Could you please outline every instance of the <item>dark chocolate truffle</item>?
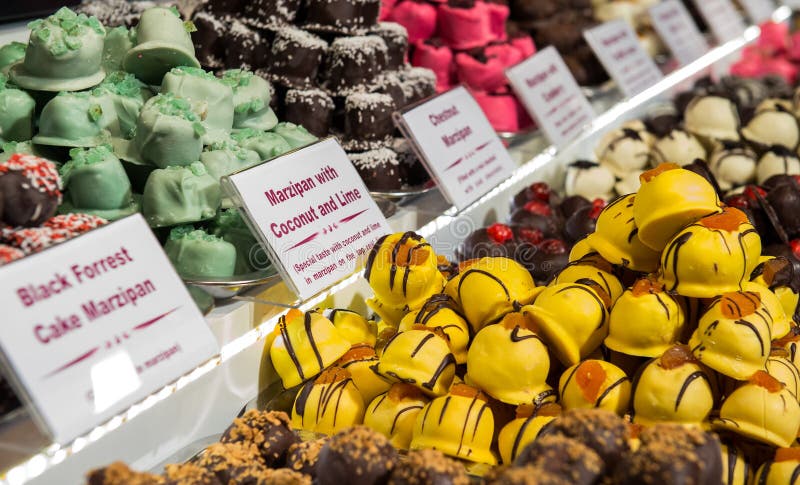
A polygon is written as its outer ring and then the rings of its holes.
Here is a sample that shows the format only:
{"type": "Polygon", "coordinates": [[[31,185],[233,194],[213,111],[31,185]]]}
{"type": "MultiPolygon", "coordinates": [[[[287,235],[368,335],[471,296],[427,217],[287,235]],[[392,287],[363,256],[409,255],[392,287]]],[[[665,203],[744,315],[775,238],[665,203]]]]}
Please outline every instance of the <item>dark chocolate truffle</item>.
{"type": "Polygon", "coordinates": [[[142,473],[131,470],[127,465],[121,462],[115,462],[103,468],[91,471],[87,477],[87,481],[88,485],[161,485],[164,483],[163,478],[158,476],[147,473],[142,473]]]}
{"type": "Polygon", "coordinates": [[[286,460],[286,467],[300,473],[311,476],[312,478],[316,477],[317,465],[319,457],[319,453],[324,445],[326,444],[329,438],[326,437],[310,441],[302,441],[294,444],[289,448],[286,460]]]}
{"type": "Polygon", "coordinates": [[[385,483],[396,465],[397,459],[397,452],[385,436],[365,426],[356,426],[335,434],[320,452],[315,483],[322,485],[337,485],[345,483],[352,485],[368,485],[385,483]]]}
{"type": "Polygon", "coordinates": [[[178,465],[172,464],[166,466],[164,475],[166,479],[165,485],[223,485],[214,473],[204,468],[191,463],[178,465]]]}
{"type": "Polygon", "coordinates": [[[300,4],[300,0],[247,0],[244,4],[244,8],[243,13],[245,18],[254,25],[260,27],[273,27],[291,23],[295,20],[300,4]]]}
{"type": "Polygon", "coordinates": [[[609,470],[613,470],[619,461],[629,450],[628,439],[628,427],[621,417],[610,411],[599,409],[575,409],[556,418],[543,429],[540,436],[555,435],[560,435],[575,439],[597,452],[606,464],[609,470]]]}
{"type": "Polygon", "coordinates": [[[196,29],[196,31],[192,34],[192,38],[195,48],[196,57],[201,64],[203,68],[211,70],[221,68],[224,64],[225,54],[225,34],[227,30],[227,19],[222,19],[213,13],[202,11],[196,13],[192,19],[196,29]]]}
{"type": "Polygon", "coordinates": [[[305,0],[305,18],[304,27],[312,30],[345,34],[360,33],[376,24],[380,8],[380,0],[305,0]]]}
{"type": "Polygon", "coordinates": [[[226,69],[244,69],[253,70],[267,65],[266,61],[268,50],[268,44],[262,37],[259,32],[236,20],[232,20],[229,24],[226,31],[225,52],[225,59],[224,64],[226,69]]]}
{"type": "Polygon", "coordinates": [[[255,444],[247,442],[239,442],[237,443],[216,443],[209,446],[197,461],[198,466],[205,468],[214,473],[223,484],[233,483],[256,483],[267,469],[258,448],[255,444]]]}
{"type": "Polygon", "coordinates": [[[283,464],[288,448],[300,440],[290,428],[290,419],[286,413],[278,411],[266,412],[253,409],[248,411],[241,418],[236,418],[223,435],[220,441],[224,443],[242,442],[255,444],[259,450],[266,465],[270,467],[278,467],[283,464]]]}
{"type": "Polygon", "coordinates": [[[420,485],[424,484],[437,485],[468,485],[470,481],[463,464],[447,457],[438,450],[430,449],[409,451],[405,460],[399,461],[389,480],[388,485],[420,485]]]}
{"type": "Polygon", "coordinates": [[[331,43],[326,63],[326,88],[335,93],[342,95],[361,90],[365,90],[366,86],[371,83],[386,66],[388,50],[385,42],[381,37],[374,35],[342,37],[335,40],[331,43]]]}
{"type": "Polygon", "coordinates": [[[398,23],[392,22],[380,22],[370,30],[370,33],[381,37],[385,42],[387,46],[387,59],[386,68],[390,70],[396,70],[402,68],[405,63],[406,54],[408,49],[408,33],[405,27],[398,23]]]}
{"type": "Polygon", "coordinates": [[[303,90],[291,89],[286,92],[284,99],[285,106],[283,120],[304,126],[309,132],[318,137],[324,137],[329,133],[334,109],[334,102],[328,94],[319,89],[311,89],[303,90]]]}
{"type": "Polygon", "coordinates": [[[405,168],[398,159],[397,155],[393,150],[386,148],[380,148],[359,153],[349,153],[348,155],[368,189],[372,191],[394,191],[402,189],[406,185],[405,168]]]}
{"type": "Polygon", "coordinates": [[[701,484],[722,483],[722,459],[719,439],[714,435],[695,428],[688,428],[678,424],[661,423],[644,429],[640,436],[641,446],[634,452],[624,457],[616,468],[613,482],[622,485],[631,485],[645,483],[681,484],[701,484]]]}
{"type": "Polygon", "coordinates": [[[561,234],[561,229],[562,225],[559,217],[554,212],[549,204],[536,200],[527,202],[522,208],[516,210],[511,217],[511,222],[521,226],[539,230],[547,237],[559,237],[561,234]]]}
{"type": "MultiPolygon", "coordinates": [[[[381,146],[390,143],[394,127],[392,115],[395,109],[394,100],[388,94],[370,93],[352,93],[345,99],[345,135],[349,141],[380,142],[381,146]]],[[[370,148],[366,146],[357,148],[370,148]]]]}
{"type": "Polygon", "coordinates": [[[14,154],[6,161],[0,164],[0,207],[3,211],[0,217],[0,221],[10,226],[22,226],[27,227],[40,225],[53,216],[62,199],[59,176],[55,164],[47,160],[32,155],[14,154]]]}
{"type": "Polygon", "coordinates": [[[515,467],[531,466],[538,472],[542,472],[548,475],[562,478],[574,485],[592,485],[598,482],[605,472],[606,466],[600,456],[593,450],[577,440],[559,435],[541,436],[522,450],[515,460],[515,467]]]}
{"type": "Polygon", "coordinates": [[[800,235],[800,201],[800,186],[793,178],[791,182],[778,185],[767,193],[766,200],[775,212],[782,226],[789,238],[794,238],[800,235]]]}
{"type": "Polygon", "coordinates": [[[271,80],[288,87],[303,88],[310,87],[314,84],[318,74],[320,65],[328,49],[327,42],[312,34],[297,28],[288,26],[279,29],[272,44],[270,56],[270,62],[267,67],[271,80]]]}
{"type": "Polygon", "coordinates": [[[573,483],[567,479],[547,473],[536,467],[531,465],[527,465],[522,467],[498,467],[485,476],[485,481],[486,485],[573,485],[573,483]]]}

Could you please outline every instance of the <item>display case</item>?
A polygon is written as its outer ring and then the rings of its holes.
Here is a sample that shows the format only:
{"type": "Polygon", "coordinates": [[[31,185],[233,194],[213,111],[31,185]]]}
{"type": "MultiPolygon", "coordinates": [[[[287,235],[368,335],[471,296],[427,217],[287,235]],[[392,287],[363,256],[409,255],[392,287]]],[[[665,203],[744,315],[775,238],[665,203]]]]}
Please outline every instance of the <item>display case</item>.
{"type": "MultiPolygon", "coordinates": [[[[279,316],[289,308],[345,307],[366,313],[365,299],[372,293],[359,271],[325,291],[305,301],[298,300],[281,281],[253,288],[227,299],[218,301],[205,318],[220,346],[219,354],[92,431],[70,443],[55,444],[36,427],[25,409],[20,409],[0,421],[0,483],[12,485],[22,484],[81,483],[87,470],[118,460],[125,461],[137,470],[159,470],[165,463],[185,461],[218,437],[231,421],[247,407],[257,405],[259,396],[278,379],[262,366],[264,340],[274,329],[279,316]]],[[[730,59],[759,35],[758,27],[750,26],[743,35],[713,49],[692,63],[668,73],[664,80],[628,100],[613,89],[594,97],[593,104],[598,116],[573,142],[560,149],[551,145],[537,132],[509,139],[509,151],[519,166],[510,177],[460,213],[446,201],[438,190],[396,201],[397,209],[388,220],[393,231],[416,231],[430,241],[438,253],[453,256],[459,243],[476,228],[509,218],[509,199],[523,187],[535,181],[544,181],[556,188],[562,187],[566,164],[588,155],[604,131],[627,120],[643,117],[654,106],[689,86],[695,79],[713,72],[726,72],[730,59]]],[[[17,24],[0,30],[0,44],[9,40],[24,40],[27,31],[17,24]]],[[[774,12],[774,21],[785,21],[791,13],[787,7],[782,7],[774,12]]]]}

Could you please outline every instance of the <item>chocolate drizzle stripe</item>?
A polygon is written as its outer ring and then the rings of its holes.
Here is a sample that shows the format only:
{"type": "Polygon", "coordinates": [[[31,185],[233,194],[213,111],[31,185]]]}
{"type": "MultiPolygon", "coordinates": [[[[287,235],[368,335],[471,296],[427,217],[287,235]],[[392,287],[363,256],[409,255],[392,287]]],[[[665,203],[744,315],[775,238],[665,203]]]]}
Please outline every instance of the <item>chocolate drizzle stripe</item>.
{"type": "Polygon", "coordinates": [[[734,485],[735,472],[736,466],[738,459],[738,451],[736,447],[732,445],[727,445],[727,462],[728,476],[727,485],[734,485]]]}
{"type": "Polygon", "coordinates": [[[526,419],[518,431],[511,449],[511,459],[513,460],[516,458],[521,441],[525,432],[527,428],[530,424],[537,416],[535,413],[526,419]]]}
{"type": "Polygon", "coordinates": [[[478,413],[473,429],[471,440],[474,440],[479,425],[483,414],[488,407],[487,403],[483,405],[478,413]]]}
{"type": "Polygon", "coordinates": [[[309,396],[313,388],[313,381],[308,381],[303,387],[298,395],[296,399],[295,406],[295,412],[301,416],[301,426],[304,422],[305,411],[305,407],[309,396]]]}
{"type": "Polygon", "coordinates": [[[523,341],[529,339],[536,339],[542,341],[538,335],[534,334],[519,337],[519,333],[522,327],[515,326],[511,333],[510,338],[512,342],[518,342],[523,341]]]}
{"type": "Polygon", "coordinates": [[[430,245],[428,243],[424,243],[413,247],[408,251],[408,263],[405,268],[403,277],[402,286],[402,290],[404,297],[407,295],[407,289],[408,281],[410,276],[412,256],[414,252],[422,248],[428,247],[430,245]]]}
{"type": "Polygon", "coordinates": [[[769,461],[765,462],[762,470],[758,480],[758,485],[766,485],[768,476],[770,472],[773,463],[770,459],[769,461]]]}
{"type": "Polygon", "coordinates": [[[397,423],[399,419],[403,414],[415,410],[423,409],[424,405],[414,405],[400,410],[395,416],[392,423],[390,430],[390,434],[394,433],[397,423]]]}
{"type": "Polygon", "coordinates": [[[311,312],[307,312],[304,317],[304,329],[312,349],[318,362],[319,369],[321,372],[324,368],[323,360],[312,334],[311,327],[311,312]]]}
{"type": "Polygon", "coordinates": [[[682,246],[687,243],[689,239],[693,236],[693,233],[687,232],[674,239],[667,248],[663,256],[665,262],[669,260],[671,253],[673,258],[672,265],[672,271],[676,280],[670,289],[670,291],[675,291],[679,285],[678,264],[679,256],[679,252],[682,246]]]}
{"type": "Polygon", "coordinates": [[[665,312],[666,314],[667,319],[670,319],[670,311],[667,305],[661,298],[659,294],[654,294],[658,302],[665,312]]]}
{"type": "Polygon", "coordinates": [[[800,478],[800,465],[796,465],[794,469],[791,476],[790,481],[790,485],[794,485],[796,481],[800,478]]]}
{"type": "Polygon", "coordinates": [[[436,382],[444,371],[449,365],[455,365],[456,361],[452,353],[448,353],[442,361],[429,382],[422,383],[421,386],[427,389],[432,390],[436,382]]]}
{"type": "Polygon", "coordinates": [[[477,396],[472,399],[466,415],[466,420],[467,420],[461,428],[461,433],[459,441],[459,445],[455,455],[460,455],[465,435],[466,428],[474,407],[478,399],[477,396]]]}
{"type": "Polygon", "coordinates": [[[433,403],[431,402],[432,403],[428,403],[425,407],[425,413],[424,413],[420,431],[420,433],[424,432],[424,428],[427,421],[428,413],[429,413],[433,403]]]}
{"type": "Polygon", "coordinates": [[[410,357],[414,358],[419,351],[420,351],[429,340],[435,337],[436,336],[432,333],[428,333],[420,342],[415,349],[411,352],[410,357]]]}
{"type": "Polygon", "coordinates": [[[281,317],[282,321],[279,321],[279,325],[280,333],[282,339],[286,347],[287,352],[296,368],[301,379],[301,380],[305,380],[305,376],[302,367],[296,354],[293,347],[290,337],[286,328],[286,324],[285,317],[281,317]]]}
{"type": "Polygon", "coordinates": [[[581,364],[577,364],[569,375],[563,386],[560,390],[560,395],[563,396],[569,383],[577,371],[581,364]]]}
{"type": "Polygon", "coordinates": [[[384,235],[376,241],[371,250],[369,254],[367,262],[365,266],[365,270],[364,275],[365,279],[369,282],[374,261],[379,251],[380,246],[384,243],[388,236],[389,235],[384,235]]]}
{"type": "Polygon", "coordinates": [[[750,329],[754,333],[758,340],[760,347],[760,355],[763,356],[765,355],[765,345],[760,332],[753,323],[743,320],[735,320],[735,324],[744,326],[750,329]]]}
{"type": "Polygon", "coordinates": [[[700,371],[695,371],[686,378],[683,383],[676,398],[675,406],[674,410],[677,412],[683,397],[688,388],[695,379],[701,378],[705,380],[710,384],[708,377],[704,372],[700,371]]]}
{"type": "Polygon", "coordinates": [[[510,294],[508,290],[502,280],[488,272],[484,270],[478,269],[473,268],[466,271],[459,281],[457,292],[460,300],[462,287],[468,276],[474,273],[481,274],[495,281],[502,289],[506,296],[506,300],[510,300],[510,294]]]}
{"type": "Polygon", "coordinates": [[[616,381],[603,391],[603,392],[597,399],[595,403],[595,408],[599,408],[603,400],[617,387],[621,385],[625,382],[631,380],[626,376],[621,378],[616,381]]]}
{"type": "Polygon", "coordinates": [[[451,399],[451,396],[447,396],[445,399],[444,403],[440,412],[440,415],[438,419],[437,425],[441,426],[445,414],[451,399]]]}
{"type": "Polygon", "coordinates": [[[380,406],[386,399],[388,396],[388,392],[387,392],[383,394],[379,400],[374,401],[375,403],[373,407],[372,405],[372,413],[375,413],[380,406]]]}

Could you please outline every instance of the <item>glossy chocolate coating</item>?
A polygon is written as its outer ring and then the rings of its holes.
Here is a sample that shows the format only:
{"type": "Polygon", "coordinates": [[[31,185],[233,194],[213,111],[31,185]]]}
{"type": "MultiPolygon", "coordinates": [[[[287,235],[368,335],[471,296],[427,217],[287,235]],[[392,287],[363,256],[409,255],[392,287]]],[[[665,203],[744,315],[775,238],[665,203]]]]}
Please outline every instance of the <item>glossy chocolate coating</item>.
{"type": "Polygon", "coordinates": [[[234,442],[251,442],[257,446],[267,466],[276,467],[283,465],[289,447],[298,442],[300,438],[290,429],[289,418],[286,413],[274,411],[266,412],[251,409],[240,418],[235,419],[220,439],[221,443],[234,442]]]}
{"type": "Polygon", "coordinates": [[[563,436],[555,435],[541,436],[522,450],[513,464],[518,467],[532,465],[535,469],[544,471],[547,475],[562,477],[570,483],[577,485],[591,485],[597,483],[606,471],[606,465],[596,452],[579,441],[563,436]]]}
{"type": "Polygon", "coordinates": [[[320,452],[318,461],[316,482],[320,485],[336,485],[346,483],[353,485],[368,485],[385,483],[395,466],[397,459],[397,453],[386,437],[364,426],[355,426],[333,436],[320,452]]]}
{"type": "Polygon", "coordinates": [[[57,196],[40,191],[33,187],[28,179],[21,172],[12,170],[4,174],[0,172],[0,209],[2,209],[2,216],[0,220],[10,226],[23,226],[28,227],[39,226],[55,214],[59,201],[57,196]]]}
{"type": "Polygon", "coordinates": [[[579,441],[598,453],[611,471],[617,464],[629,450],[627,425],[621,418],[612,412],[598,409],[576,409],[557,418],[544,428],[539,436],[558,435],[565,436],[579,441]]]}

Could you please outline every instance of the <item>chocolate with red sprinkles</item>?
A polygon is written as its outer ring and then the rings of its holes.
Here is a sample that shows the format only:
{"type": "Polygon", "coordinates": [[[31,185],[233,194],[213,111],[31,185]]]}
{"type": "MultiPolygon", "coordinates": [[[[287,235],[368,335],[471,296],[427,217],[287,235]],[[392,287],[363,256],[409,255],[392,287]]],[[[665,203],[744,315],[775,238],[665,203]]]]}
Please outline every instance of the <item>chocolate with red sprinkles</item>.
{"type": "Polygon", "coordinates": [[[37,226],[53,216],[62,199],[61,183],[55,163],[33,155],[16,153],[4,162],[0,163],[0,209],[2,209],[2,222],[12,226],[24,226],[28,227],[37,226]]]}
{"type": "Polygon", "coordinates": [[[19,249],[5,244],[0,244],[0,266],[4,265],[24,257],[25,253],[19,249]]]}
{"type": "Polygon", "coordinates": [[[89,214],[73,213],[54,216],[43,223],[43,227],[48,227],[54,229],[58,229],[67,230],[77,235],[82,234],[96,228],[104,225],[108,223],[105,219],[89,214]]]}
{"type": "Polygon", "coordinates": [[[24,228],[13,231],[8,237],[8,240],[11,245],[19,249],[26,255],[36,253],[54,245],[65,241],[75,236],[74,232],[63,229],[53,229],[49,227],[37,227],[33,228],[24,228]]]}

